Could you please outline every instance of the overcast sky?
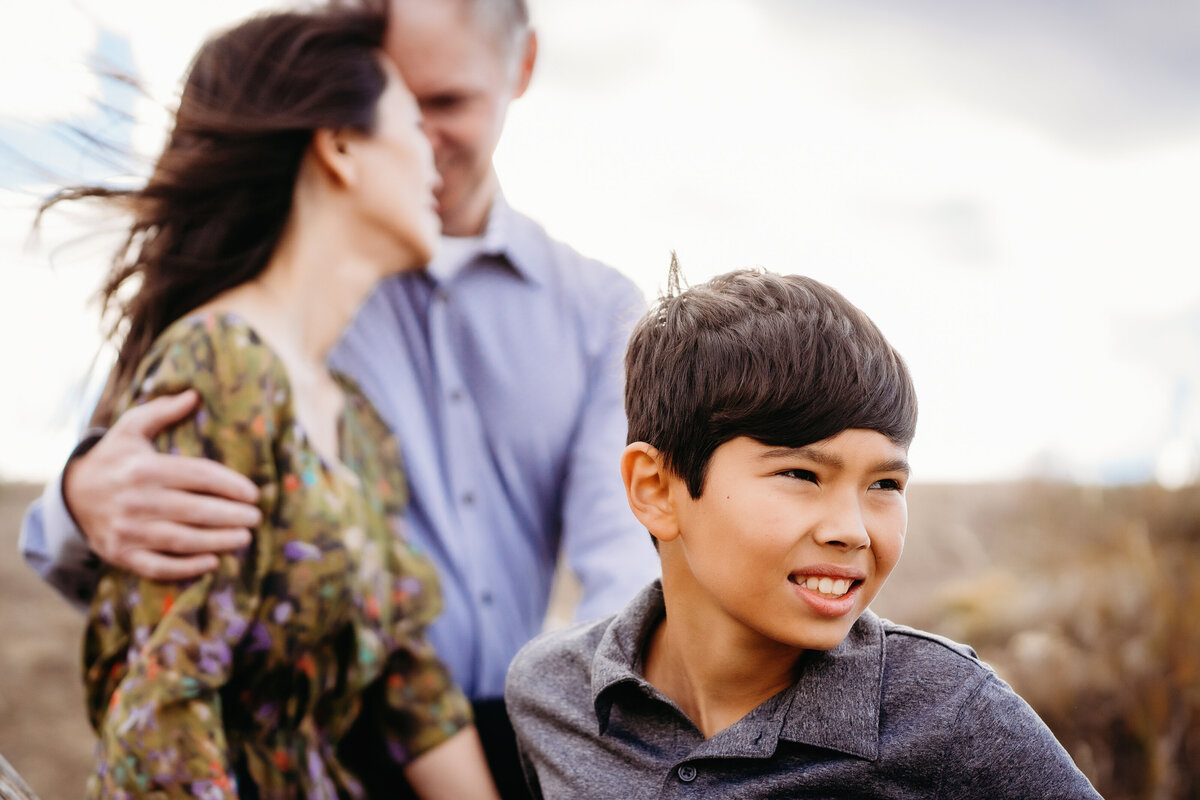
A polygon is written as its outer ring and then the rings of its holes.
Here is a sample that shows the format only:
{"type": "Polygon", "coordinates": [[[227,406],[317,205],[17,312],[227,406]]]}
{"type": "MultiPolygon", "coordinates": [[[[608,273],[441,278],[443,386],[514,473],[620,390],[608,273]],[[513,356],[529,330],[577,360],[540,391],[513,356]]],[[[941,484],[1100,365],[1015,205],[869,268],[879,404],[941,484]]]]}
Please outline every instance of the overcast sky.
{"type": "MultiPolygon", "coordinates": [[[[543,0],[532,3],[542,54],[531,92],[513,106],[496,162],[507,199],[578,249],[621,268],[651,296],[660,289],[673,248],[692,282],[743,265],[806,273],[835,286],[868,312],[907,358],[917,381],[923,413],[911,455],[918,480],[977,480],[1042,475],[1102,482],[1195,479],[1200,457],[1200,249],[1196,232],[1200,196],[1200,7],[1182,0],[1011,2],[737,0],[543,0]]],[[[11,385],[0,397],[0,476],[41,478],[56,468],[73,441],[71,410],[97,341],[95,309],[85,305],[109,242],[98,238],[62,251],[49,270],[46,249],[25,249],[33,199],[52,181],[112,178],[113,165],[82,158],[68,121],[151,154],[162,137],[164,117],[94,78],[87,59],[95,56],[133,70],[165,104],[202,35],[261,4],[223,0],[178,4],[133,0],[44,0],[0,10],[0,232],[6,290],[0,296],[3,371],[11,385]],[[97,108],[96,101],[133,110],[142,123],[132,128],[97,108]]],[[[70,225],[60,216],[49,221],[46,243],[70,225]]]]}

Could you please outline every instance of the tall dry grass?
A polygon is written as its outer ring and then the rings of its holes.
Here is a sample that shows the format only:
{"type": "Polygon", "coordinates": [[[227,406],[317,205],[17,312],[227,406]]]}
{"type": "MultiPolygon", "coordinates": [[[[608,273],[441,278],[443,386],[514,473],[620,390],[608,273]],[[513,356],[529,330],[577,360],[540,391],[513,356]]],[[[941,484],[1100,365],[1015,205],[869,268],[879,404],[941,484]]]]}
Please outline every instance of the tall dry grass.
{"type": "MultiPolygon", "coordinates": [[[[1100,490],[1059,485],[1030,484],[999,489],[992,498],[985,489],[963,487],[979,496],[957,533],[975,541],[955,546],[980,554],[979,566],[935,585],[923,607],[911,609],[911,623],[970,644],[1036,709],[1107,800],[1175,800],[1200,796],[1200,486],[1176,491],[1147,487],[1100,490]]],[[[909,536],[922,536],[919,526],[909,536]]]]}

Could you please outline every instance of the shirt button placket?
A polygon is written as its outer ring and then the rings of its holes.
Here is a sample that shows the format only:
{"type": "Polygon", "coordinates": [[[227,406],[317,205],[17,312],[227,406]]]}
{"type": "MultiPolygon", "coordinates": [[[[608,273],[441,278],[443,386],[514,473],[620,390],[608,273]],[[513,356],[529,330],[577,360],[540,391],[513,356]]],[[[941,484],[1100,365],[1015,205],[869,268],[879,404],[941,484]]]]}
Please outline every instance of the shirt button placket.
{"type": "MultiPolygon", "coordinates": [[[[457,360],[451,347],[450,330],[451,295],[444,286],[434,289],[433,302],[429,311],[429,331],[431,348],[438,380],[445,387],[443,413],[445,456],[448,466],[450,487],[457,505],[459,531],[466,548],[467,560],[461,564],[473,585],[482,586],[482,606],[490,606],[493,598],[486,585],[484,570],[486,565],[468,555],[480,548],[472,545],[480,535],[478,509],[480,500],[472,466],[475,462],[476,442],[482,438],[479,433],[479,422],[469,398],[457,360]]],[[[477,635],[486,637],[489,626],[485,623],[477,635]]]]}

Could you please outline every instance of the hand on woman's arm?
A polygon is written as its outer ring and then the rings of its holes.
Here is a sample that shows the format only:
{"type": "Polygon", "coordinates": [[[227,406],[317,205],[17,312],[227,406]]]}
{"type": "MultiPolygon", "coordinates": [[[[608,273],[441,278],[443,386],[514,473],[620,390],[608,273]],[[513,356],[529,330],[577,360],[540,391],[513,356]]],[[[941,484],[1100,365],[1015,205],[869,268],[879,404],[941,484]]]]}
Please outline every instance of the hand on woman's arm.
{"type": "Polygon", "coordinates": [[[259,492],[251,480],[233,470],[207,458],[162,454],[155,449],[152,440],[157,434],[187,418],[196,409],[197,393],[192,391],[158,398],[126,411],[91,450],[69,462],[63,477],[63,498],[93,552],[106,562],[154,580],[180,580],[209,572],[217,566],[217,553],[236,550],[249,542],[250,530],[262,518],[255,504],[259,492]]]}

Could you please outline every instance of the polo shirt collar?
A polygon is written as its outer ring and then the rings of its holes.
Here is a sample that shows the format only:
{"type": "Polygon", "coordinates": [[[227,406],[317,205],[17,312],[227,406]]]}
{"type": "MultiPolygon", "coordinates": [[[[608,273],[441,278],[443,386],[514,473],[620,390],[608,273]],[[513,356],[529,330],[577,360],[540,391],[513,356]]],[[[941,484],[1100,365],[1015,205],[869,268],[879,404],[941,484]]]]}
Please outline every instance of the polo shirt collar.
{"type": "Polygon", "coordinates": [[[643,668],[642,656],[646,638],[665,616],[665,607],[660,580],[656,579],[638,593],[606,629],[593,657],[591,673],[592,699],[600,725],[600,733],[606,729],[612,700],[608,689],[623,684],[637,684],[659,694],[641,675],[643,668]]]}
{"type": "Polygon", "coordinates": [[[884,663],[884,632],[878,617],[868,609],[854,625],[845,639],[831,651],[808,651],[800,661],[798,679],[789,691],[792,695],[789,709],[780,732],[780,738],[839,751],[871,760],[878,758],[880,719],[884,663]]]}
{"type": "MultiPolygon", "coordinates": [[[[778,739],[825,748],[872,760],[878,757],[884,657],[884,632],[878,617],[868,610],[859,618],[844,641],[830,651],[807,651],[799,662],[797,681],[788,689],[765,702],[736,724],[709,740],[693,755],[700,757],[710,742],[716,748],[720,740],[737,737],[735,742],[721,742],[721,753],[730,755],[729,744],[733,744],[746,755],[770,756],[778,739]],[[737,729],[745,723],[753,723],[758,735],[749,738],[737,729]]],[[[643,692],[662,701],[671,702],[644,679],[642,657],[646,638],[666,614],[660,580],[644,588],[605,630],[592,661],[592,697],[601,735],[606,729],[616,686],[630,684],[640,687],[643,692]]]]}

